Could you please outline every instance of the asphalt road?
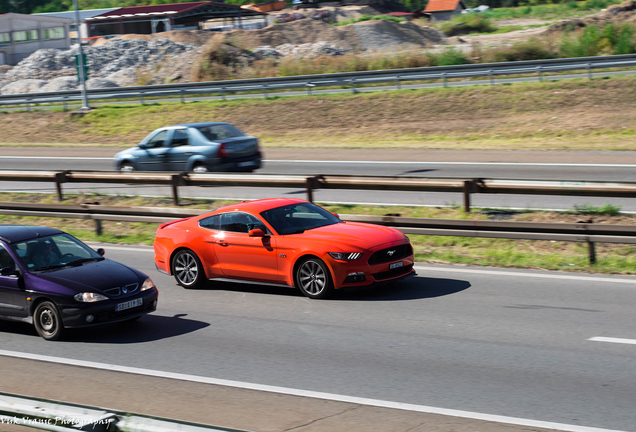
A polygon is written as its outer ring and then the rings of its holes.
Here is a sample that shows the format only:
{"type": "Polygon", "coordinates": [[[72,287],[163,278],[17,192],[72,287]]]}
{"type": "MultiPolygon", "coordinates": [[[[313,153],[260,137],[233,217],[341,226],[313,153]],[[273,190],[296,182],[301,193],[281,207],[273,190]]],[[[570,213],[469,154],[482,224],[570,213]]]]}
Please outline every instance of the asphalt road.
{"type": "MultiPolygon", "coordinates": [[[[307,175],[328,174],[469,178],[486,178],[615,182],[636,181],[636,152],[455,152],[404,150],[374,150],[362,152],[338,149],[265,149],[265,165],[258,173],[307,175]]],[[[67,170],[112,170],[112,155],[118,150],[113,148],[6,148],[0,148],[0,169],[67,170]]],[[[461,204],[463,199],[462,194],[367,191],[354,191],[316,190],[314,198],[320,202],[440,206],[461,204]]],[[[623,211],[634,212],[636,208],[634,200],[590,197],[526,196],[475,194],[471,197],[473,206],[482,207],[524,209],[557,209],[566,210],[585,203],[600,206],[609,203],[621,207],[623,211]]],[[[299,189],[219,187],[210,188],[182,187],[180,193],[181,197],[227,199],[255,199],[276,196],[305,197],[305,191],[299,189]]],[[[95,192],[113,194],[159,196],[171,196],[171,188],[150,186],[83,184],[68,184],[63,186],[66,192],[95,192]]],[[[0,182],[0,190],[23,192],[55,192],[54,185],[50,183],[22,183],[0,182]]]]}
{"type": "Polygon", "coordinates": [[[172,279],[155,271],[150,247],[105,246],[107,256],[138,268],[151,276],[160,289],[159,311],[126,328],[119,326],[72,331],[67,341],[52,343],[40,339],[29,325],[0,323],[0,345],[3,350],[90,361],[273,386],[528,419],[619,430],[636,430],[636,361],[633,305],[636,300],[636,280],[632,278],[547,272],[442,266],[417,266],[418,276],[378,290],[339,293],[333,300],[312,301],[289,289],[239,284],[210,284],[207,289],[191,291],[178,287],[172,279]],[[620,343],[589,340],[597,337],[617,338],[620,343]]]}

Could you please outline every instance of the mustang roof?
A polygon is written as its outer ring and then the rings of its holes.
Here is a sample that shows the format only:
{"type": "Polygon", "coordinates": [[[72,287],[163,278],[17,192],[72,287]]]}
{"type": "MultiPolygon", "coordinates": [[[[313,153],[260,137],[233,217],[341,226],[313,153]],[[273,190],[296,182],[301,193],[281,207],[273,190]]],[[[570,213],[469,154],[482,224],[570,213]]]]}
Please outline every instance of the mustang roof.
{"type": "Polygon", "coordinates": [[[251,201],[245,201],[240,203],[232,204],[217,209],[217,211],[221,210],[225,211],[232,210],[239,210],[243,209],[259,213],[263,211],[287,205],[308,202],[304,200],[289,198],[269,198],[267,199],[262,199],[251,201]]]}
{"type": "Polygon", "coordinates": [[[9,225],[0,225],[0,239],[1,239],[9,243],[17,242],[34,238],[39,237],[62,233],[62,231],[52,228],[37,226],[9,225]]]}

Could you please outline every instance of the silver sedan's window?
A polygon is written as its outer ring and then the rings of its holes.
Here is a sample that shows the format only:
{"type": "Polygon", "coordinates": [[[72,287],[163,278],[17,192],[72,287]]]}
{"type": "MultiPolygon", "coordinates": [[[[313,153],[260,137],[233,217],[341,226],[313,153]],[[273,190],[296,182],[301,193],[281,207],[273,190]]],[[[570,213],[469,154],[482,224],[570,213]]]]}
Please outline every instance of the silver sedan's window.
{"type": "Polygon", "coordinates": [[[228,124],[219,124],[217,125],[212,125],[199,127],[198,130],[210,141],[216,141],[225,139],[246,136],[242,132],[233,126],[228,124]]]}
{"type": "Polygon", "coordinates": [[[147,143],[146,143],[148,148],[158,148],[163,146],[165,141],[166,140],[169,132],[164,130],[159,132],[149,139],[147,143]]]}
{"type": "Polygon", "coordinates": [[[174,133],[170,146],[175,147],[187,145],[189,144],[189,139],[187,131],[184,129],[177,129],[174,133]]]}

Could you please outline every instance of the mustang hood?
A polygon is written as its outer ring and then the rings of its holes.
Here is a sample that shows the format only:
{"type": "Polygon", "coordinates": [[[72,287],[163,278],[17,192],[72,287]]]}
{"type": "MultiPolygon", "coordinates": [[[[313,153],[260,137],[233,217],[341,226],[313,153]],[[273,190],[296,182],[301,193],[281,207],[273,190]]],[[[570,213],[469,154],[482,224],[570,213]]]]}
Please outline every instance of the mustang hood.
{"type": "Polygon", "coordinates": [[[102,291],[106,289],[123,286],[127,284],[136,283],[141,283],[140,278],[144,278],[141,274],[124,265],[117,262],[106,259],[101,261],[91,262],[75,267],[65,267],[58,270],[39,273],[38,277],[73,289],[79,292],[88,291],[102,291]]]}
{"type": "Polygon", "coordinates": [[[352,222],[345,222],[326,226],[305,231],[301,236],[306,239],[313,238],[320,240],[328,239],[329,243],[336,244],[345,244],[364,249],[368,249],[374,247],[387,243],[399,241],[408,241],[403,233],[393,228],[376,225],[352,222]]]}

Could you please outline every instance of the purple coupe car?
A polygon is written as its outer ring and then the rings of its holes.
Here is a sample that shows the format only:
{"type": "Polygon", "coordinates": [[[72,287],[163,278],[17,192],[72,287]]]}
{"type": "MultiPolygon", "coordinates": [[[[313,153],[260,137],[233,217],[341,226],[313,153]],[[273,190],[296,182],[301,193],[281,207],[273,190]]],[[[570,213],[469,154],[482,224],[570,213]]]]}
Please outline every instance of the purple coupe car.
{"type": "Polygon", "coordinates": [[[48,340],[58,340],[66,328],[82,327],[136,319],[143,315],[156,310],[158,292],[153,282],[147,275],[130,267],[104,258],[102,249],[95,251],[74,237],[57,229],[34,226],[0,225],[0,319],[5,319],[33,323],[40,336],[48,340]]]}

